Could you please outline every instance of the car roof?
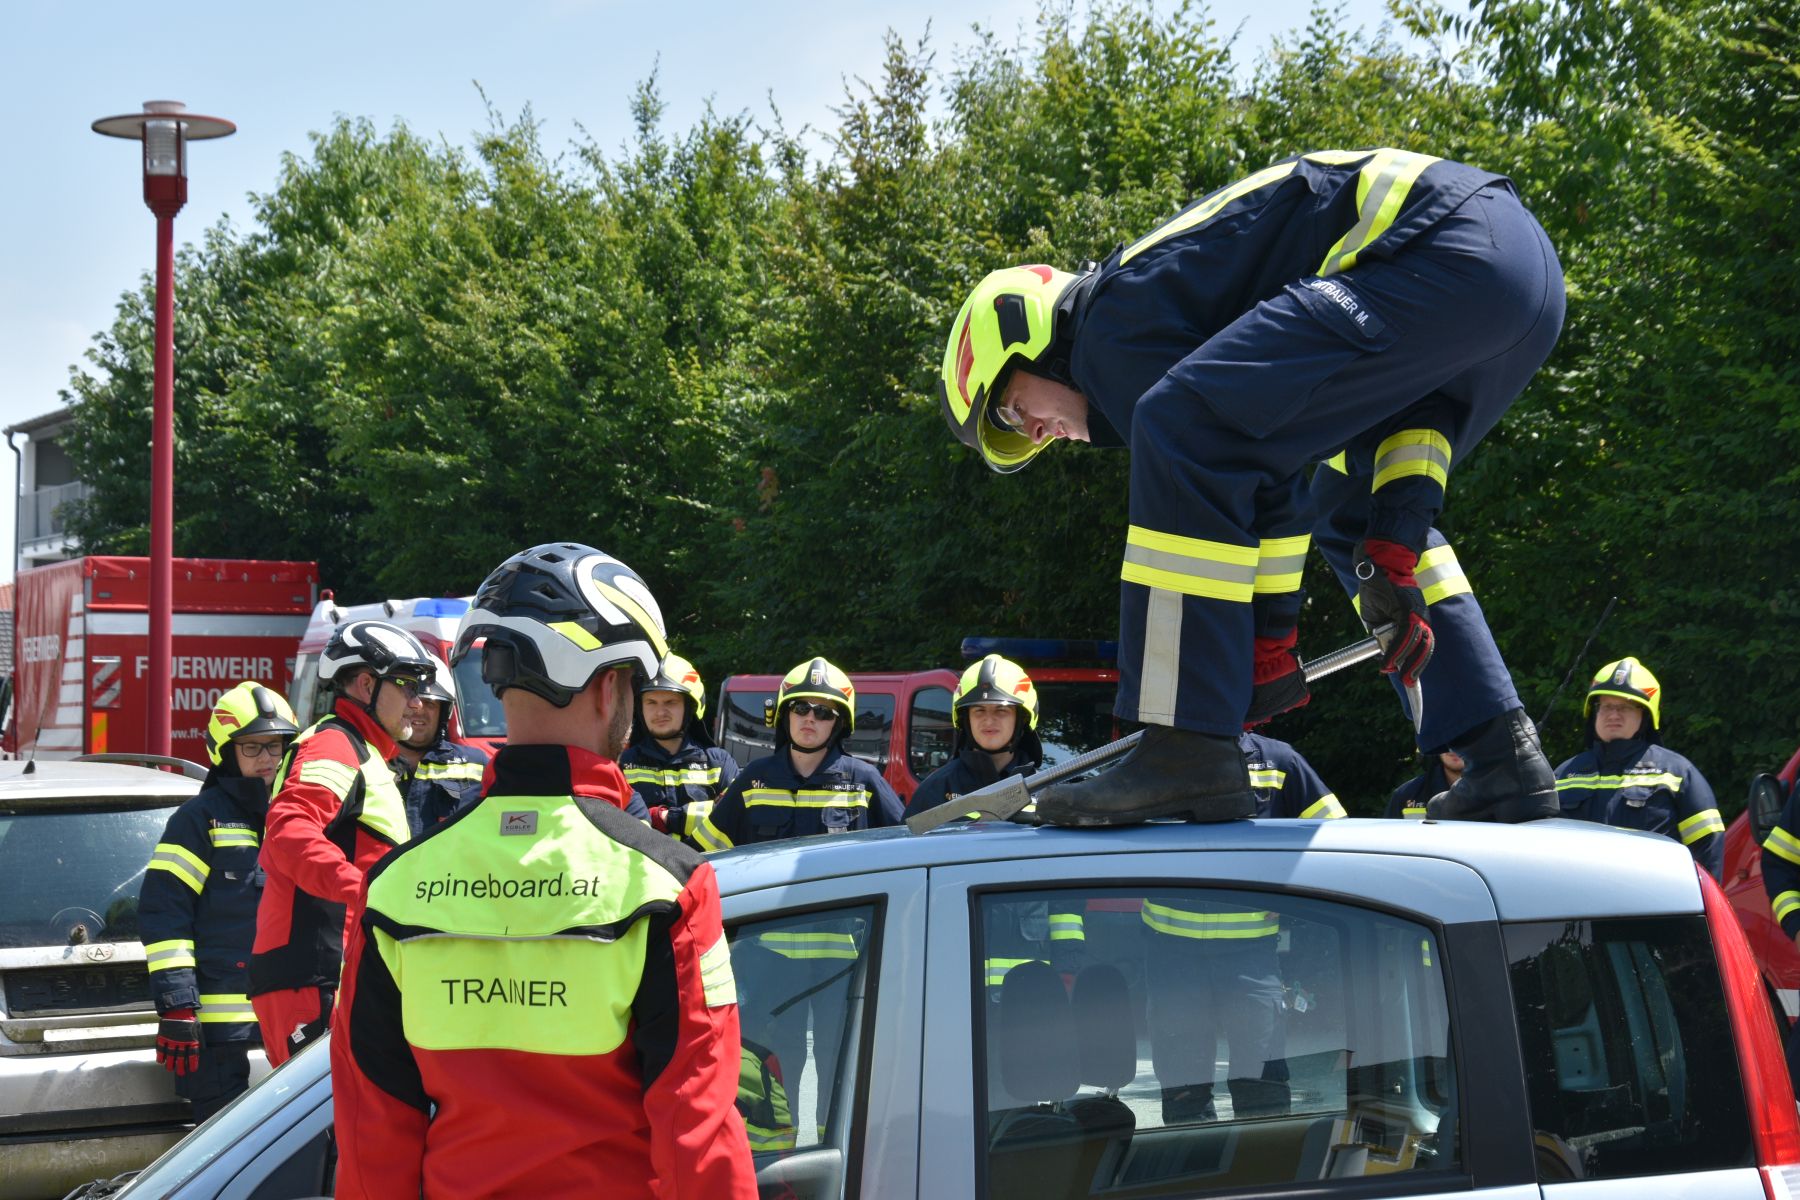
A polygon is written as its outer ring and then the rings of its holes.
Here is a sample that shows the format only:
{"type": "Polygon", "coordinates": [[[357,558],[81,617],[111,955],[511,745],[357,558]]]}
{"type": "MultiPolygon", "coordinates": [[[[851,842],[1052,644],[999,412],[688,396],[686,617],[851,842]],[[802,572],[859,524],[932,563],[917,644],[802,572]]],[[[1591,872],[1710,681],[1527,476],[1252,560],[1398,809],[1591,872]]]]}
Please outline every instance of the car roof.
{"type": "Polygon", "coordinates": [[[1005,865],[1025,860],[1116,854],[1247,851],[1391,856],[1394,882],[1391,893],[1373,899],[1406,902],[1406,858],[1428,858],[1463,864],[1484,879],[1501,920],[1517,921],[1703,912],[1696,868],[1687,849],[1671,838],[1562,818],[1523,825],[1350,818],[1326,821],[1261,819],[1209,824],[1159,821],[1128,828],[1077,829],[1029,826],[1004,822],[961,822],[918,836],[900,828],[793,840],[736,849],[712,856],[726,894],[875,872],[980,863],[996,863],[995,882],[1012,882],[1005,865]]]}
{"type": "Polygon", "coordinates": [[[195,794],[201,786],[200,781],[167,771],[121,763],[42,760],[0,762],[0,811],[16,811],[54,803],[61,806],[77,800],[85,805],[127,808],[143,808],[176,805],[195,794]]]}

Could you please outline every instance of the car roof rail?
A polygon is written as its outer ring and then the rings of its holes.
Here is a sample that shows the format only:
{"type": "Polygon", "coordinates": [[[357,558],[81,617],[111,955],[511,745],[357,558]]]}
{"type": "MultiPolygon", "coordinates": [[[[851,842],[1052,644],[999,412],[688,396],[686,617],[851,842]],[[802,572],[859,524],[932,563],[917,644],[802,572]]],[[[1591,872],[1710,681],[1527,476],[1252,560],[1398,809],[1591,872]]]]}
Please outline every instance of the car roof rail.
{"type": "Polygon", "coordinates": [[[142,766],[154,768],[169,768],[189,778],[203,781],[208,773],[208,769],[189,760],[176,757],[133,752],[110,752],[79,755],[72,762],[100,762],[142,766]]]}

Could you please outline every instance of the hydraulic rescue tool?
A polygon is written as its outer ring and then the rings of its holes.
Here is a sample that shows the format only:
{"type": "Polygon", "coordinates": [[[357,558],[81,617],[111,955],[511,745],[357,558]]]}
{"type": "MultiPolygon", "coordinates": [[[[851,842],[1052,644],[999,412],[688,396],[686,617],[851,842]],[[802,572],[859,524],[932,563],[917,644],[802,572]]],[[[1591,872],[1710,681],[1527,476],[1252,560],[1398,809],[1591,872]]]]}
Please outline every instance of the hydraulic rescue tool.
{"type": "MultiPolygon", "coordinates": [[[[1044,787],[1077,777],[1124,756],[1139,742],[1142,732],[1136,732],[1027,777],[1011,776],[905,819],[910,833],[922,834],[954,820],[969,819],[1014,820],[1032,801],[1034,793],[1044,787]]],[[[1384,625],[1374,630],[1368,638],[1304,663],[1301,670],[1308,683],[1384,653],[1384,640],[1393,627],[1384,625]]],[[[1405,689],[1416,726],[1422,717],[1422,689],[1415,683],[1405,689]]]]}

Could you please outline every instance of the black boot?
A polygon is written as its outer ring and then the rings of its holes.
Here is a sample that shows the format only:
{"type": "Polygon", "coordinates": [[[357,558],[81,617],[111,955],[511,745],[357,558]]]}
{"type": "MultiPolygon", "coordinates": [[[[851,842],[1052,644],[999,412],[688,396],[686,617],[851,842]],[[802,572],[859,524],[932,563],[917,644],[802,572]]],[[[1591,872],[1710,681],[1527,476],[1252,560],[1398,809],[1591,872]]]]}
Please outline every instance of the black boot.
{"type": "Polygon", "coordinates": [[[1518,823],[1561,815],[1554,774],[1544,755],[1534,726],[1521,707],[1495,718],[1467,735],[1466,746],[1453,741],[1452,747],[1467,763],[1462,775],[1447,791],[1437,794],[1428,802],[1428,818],[1518,823]]]}
{"type": "Polygon", "coordinates": [[[1236,739],[1152,724],[1144,729],[1140,743],[1115,766],[1093,777],[1048,788],[1037,798],[1037,813],[1044,823],[1069,826],[1107,826],[1136,824],[1154,817],[1180,816],[1203,823],[1255,816],[1256,804],[1244,758],[1236,739]]]}

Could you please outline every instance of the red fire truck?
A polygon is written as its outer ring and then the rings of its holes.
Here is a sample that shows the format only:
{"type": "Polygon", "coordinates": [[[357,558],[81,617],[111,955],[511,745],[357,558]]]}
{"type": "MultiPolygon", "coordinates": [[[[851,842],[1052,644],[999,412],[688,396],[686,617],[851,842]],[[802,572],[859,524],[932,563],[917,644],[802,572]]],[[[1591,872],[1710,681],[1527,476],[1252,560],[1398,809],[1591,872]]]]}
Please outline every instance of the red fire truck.
{"type": "MultiPolygon", "coordinates": [[[[15,592],[14,701],[4,745],[13,755],[68,759],[86,753],[141,752],[147,749],[149,559],[136,557],[88,556],[21,571],[15,592]]],[[[173,565],[171,754],[202,763],[207,762],[202,737],[208,713],[221,693],[246,679],[256,680],[285,693],[291,680],[298,643],[319,593],[316,563],[300,562],[177,558],[173,565]]]]}

